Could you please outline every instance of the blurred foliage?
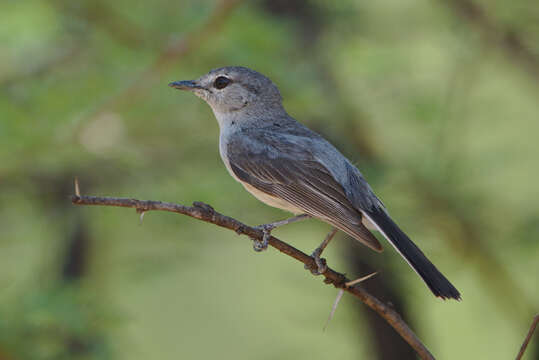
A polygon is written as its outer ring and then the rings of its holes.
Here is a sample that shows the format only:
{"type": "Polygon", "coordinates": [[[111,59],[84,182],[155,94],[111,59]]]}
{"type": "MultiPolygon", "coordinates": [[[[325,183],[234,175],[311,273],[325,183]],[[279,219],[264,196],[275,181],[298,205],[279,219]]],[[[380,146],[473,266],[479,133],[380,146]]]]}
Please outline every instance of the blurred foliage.
{"type": "MultiPolygon", "coordinates": [[[[539,188],[536,180],[539,175],[539,75],[539,8],[535,1],[349,1],[330,2],[315,0],[243,2],[221,13],[206,27],[219,5],[212,1],[131,1],[4,0],[0,5],[0,226],[0,359],[48,359],[237,358],[376,358],[372,331],[355,313],[364,309],[355,299],[345,297],[326,333],[321,330],[336,293],[289,260],[273,251],[254,255],[248,242],[227,231],[172,214],[149,213],[140,227],[136,213],[123,209],[71,207],[71,178],[79,177],[83,193],[182,202],[203,201],[247,223],[260,224],[287,216],[256,201],[228,176],[218,154],[218,128],[209,108],[200,99],[167,88],[168,81],[194,78],[217,66],[244,65],[268,75],[280,87],[288,113],[330,139],[359,166],[395,218],[463,294],[462,303],[437,301],[391,247],[378,257],[379,280],[395,284],[418,334],[438,358],[514,358],[539,303],[539,188]],[[187,49],[175,50],[194,38],[187,49]]],[[[277,230],[276,234],[307,252],[319,243],[329,226],[313,220],[277,230]]],[[[363,259],[368,251],[343,236],[327,250],[326,257],[333,268],[357,277],[342,253],[363,259]]],[[[526,356],[538,356],[537,340],[526,356]]]]}
{"type": "Polygon", "coordinates": [[[83,290],[67,287],[49,289],[35,289],[34,293],[28,292],[21,301],[10,304],[4,304],[0,324],[0,340],[2,344],[1,359],[86,359],[93,358],[110,359],[110,346],[105,339],[104,331],[106,322],[106,314],[98,300],[93,299],[83,290]]]}

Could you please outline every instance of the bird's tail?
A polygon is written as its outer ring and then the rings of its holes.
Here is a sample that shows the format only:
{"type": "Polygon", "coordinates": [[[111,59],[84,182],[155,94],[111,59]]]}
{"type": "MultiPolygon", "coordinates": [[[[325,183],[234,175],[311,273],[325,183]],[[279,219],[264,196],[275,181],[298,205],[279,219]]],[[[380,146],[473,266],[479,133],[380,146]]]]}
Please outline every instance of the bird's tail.
{"type": "Polygon", "coordinates": [[[423,280],[434,294],[434,295],[443,299],[451,298],[460,300],[460,293],[433,264],[429,261],[423,253],[408,237],[393,221],[385,211],[382,209],[363,213],[370,221],[394,247],[423,280]]]}

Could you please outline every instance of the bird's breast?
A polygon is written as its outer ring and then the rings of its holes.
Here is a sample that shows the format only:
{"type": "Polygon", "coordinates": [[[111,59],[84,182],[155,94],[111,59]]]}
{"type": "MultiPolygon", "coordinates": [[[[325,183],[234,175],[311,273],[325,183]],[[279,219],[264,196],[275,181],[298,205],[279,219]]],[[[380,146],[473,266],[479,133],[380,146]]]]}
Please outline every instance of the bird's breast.
{"type": "Polygon", "coordinates": [[[228,140],[230,134],[228,132],[222,131],[221,132],[220,136],[219,147],[220,155],[224,164],[226,168],[230,174],[236,181],[241,182],[239,179],[232,170],[229,159],[228,158],[227,152],[228,140]]]}

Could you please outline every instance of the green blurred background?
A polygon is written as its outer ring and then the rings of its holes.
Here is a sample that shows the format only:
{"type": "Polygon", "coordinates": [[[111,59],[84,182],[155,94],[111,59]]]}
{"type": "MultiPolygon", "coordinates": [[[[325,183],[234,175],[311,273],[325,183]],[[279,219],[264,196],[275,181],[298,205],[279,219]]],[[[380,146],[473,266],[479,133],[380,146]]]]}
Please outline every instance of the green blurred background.
{"type": "MultiPolygon", "coordinates": [[[[364,287],[397,308],[435,356],[441,359],[514,359],[535,313],[539,312],[539,161],[539,7],[536,0],[364,1],[281,0],[237,1],[160,0],[148,2],[89,0],[2,0],[0,10],[0,360],[11,359],[414,359],[414,354],[382,320],[356,299],[345,295],[327,331],[322,330],[337,291],[303,269],[301,264],[271,249],[261,254],[253,252],[250,241],[232,232],[176,214],[148,212],[142,225],[132,209],[71,206],[72,179],[79,176],[82,194],[132,197],[184,203],[203,201],[251,226],[277,220],[289,215],[259,203],[228,175],[218,154],[218,126],[208,106],[194,96],[167,88],[168,81],[195,78],[217,66],[246,65],[267,75],[280,87],[288,113],[336,144],[362,171],[397,221],[462,293],[463,302],[437,300],[386,242],[386,252],[377,255],[341,234],[324,255],[332,267],[354,278],[376,270],[381,273],[364,287]]],[[[330,228],[311,219],[275,231],[275,235],[310,253],[330,228]]],[[[537,333],[524,358],[538,359],[537,333]]]]}

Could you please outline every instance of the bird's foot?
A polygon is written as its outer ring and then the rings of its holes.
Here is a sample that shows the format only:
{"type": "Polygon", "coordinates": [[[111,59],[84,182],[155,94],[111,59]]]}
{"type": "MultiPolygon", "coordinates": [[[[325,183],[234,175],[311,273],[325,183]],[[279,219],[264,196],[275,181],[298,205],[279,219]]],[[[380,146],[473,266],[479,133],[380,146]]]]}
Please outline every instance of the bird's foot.
{"type": "Polygon", "coordinates": [[[327,264],[325,259],[320,257],[322,253],[326,247],[336,234],[338,230],[337,228],[333,228],[327,235],[319,247],[316,248],[311,255],[316,265],[316,269],[314,266],[307,265],[303,266],[308,270],[314,275],[320,275],[324,273],[328,270],[327,264]]]}
{"type": "Polygon", "coordinates": [[[254,251],[259,252],[266,250],[268,246],[270,237],[271,237],[271,231],[276,227],[272,224],[265,224],[263,225],[257,226],[256,228],[261,230],[263,233],[263,240],[261,241],[257,239],[253,239],[253,247],[254,251]]]}
{"type": "Polygon", "coordinates": [[[305,265],[305,269],[309,270],[313,275],[320,275],[326,272],[328,268],[327,266],[326,259],[320,257],[321,254],[323,250],[319,247],[319,248],[315,249],[311,255],[311,256],[314,260],[316,265],[316,267],[305,265]]]}
{"type": "Polygon", "coordinates": [[[278,227],[289,224],[295,222],[310,218],[311,216],[307,214],[302,214],[287,219],[257,226],[256,228],[263,232],[263,241],[253,239],[254,243],[253,244],[253,249],[258,252],[262,251],[267,249],[272,230],[278,227]]]}

